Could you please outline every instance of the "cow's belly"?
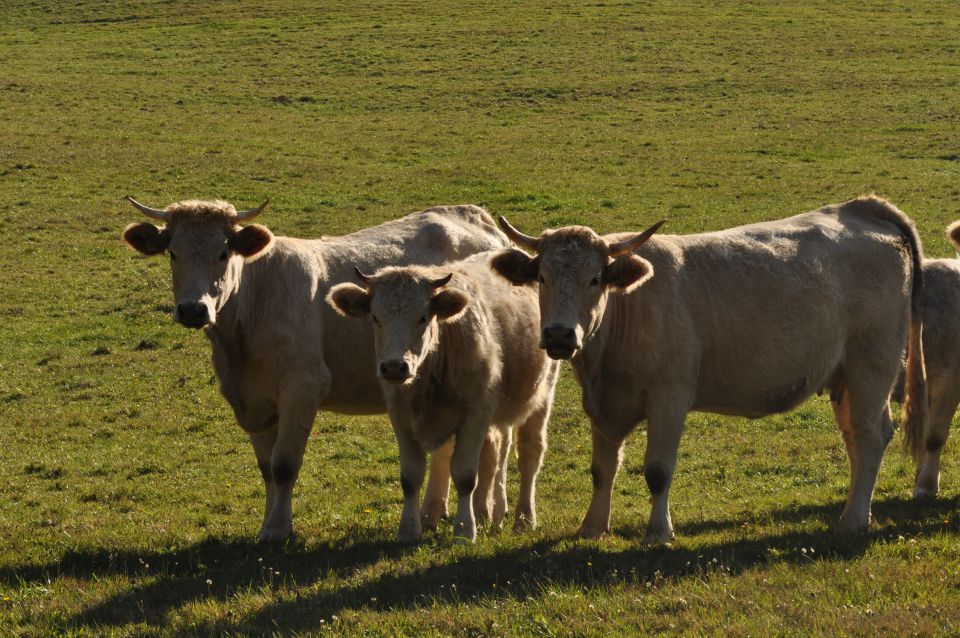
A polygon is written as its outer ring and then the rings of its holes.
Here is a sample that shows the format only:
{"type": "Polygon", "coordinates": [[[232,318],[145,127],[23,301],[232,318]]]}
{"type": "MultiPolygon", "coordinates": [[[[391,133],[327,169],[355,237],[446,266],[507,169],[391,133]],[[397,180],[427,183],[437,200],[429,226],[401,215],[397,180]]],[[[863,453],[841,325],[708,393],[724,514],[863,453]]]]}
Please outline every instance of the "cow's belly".
{"type": "Polygon", "coordinates": [[[792,410],[809,397],[825,388],[840,365],[841,349],[837,347],[818,351],[807,357],[790,356],[753,361],[749,358],[740,366],[724,366],[723,370],[713,371],[701,378],[693,410],[753,418],[792,410]]]}

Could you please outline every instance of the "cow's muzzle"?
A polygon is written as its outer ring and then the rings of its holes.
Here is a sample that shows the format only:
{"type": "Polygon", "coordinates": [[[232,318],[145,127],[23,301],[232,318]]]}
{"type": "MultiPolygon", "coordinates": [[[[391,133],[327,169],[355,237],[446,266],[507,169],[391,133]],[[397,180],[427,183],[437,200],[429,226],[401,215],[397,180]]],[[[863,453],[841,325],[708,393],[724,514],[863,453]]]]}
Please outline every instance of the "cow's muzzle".
{"type": "Polygon", "coordinates": [[[207,305],[201,302],[181,302],[177,303],[174,320],[187,327],[196,328],[202,328],[210,323],[210,317],[207,305]]]}
{"type": "Polygon", "coordinates": [[[546,350],[549,357],[553,359],[567,359],[571,358],[581,345],[578,342],[575,329],[564,326],[556,325],[544,327],[541,338],[540,347],[546,350]]]}
{"type": "Polygon", "coordinates": [[[380,363],[379,368],[379,374],[380,378],[386,381],[394,383],[401,383],[407,381],[411,375],[409,366],[405,360],[388,360],[380,363]]]}

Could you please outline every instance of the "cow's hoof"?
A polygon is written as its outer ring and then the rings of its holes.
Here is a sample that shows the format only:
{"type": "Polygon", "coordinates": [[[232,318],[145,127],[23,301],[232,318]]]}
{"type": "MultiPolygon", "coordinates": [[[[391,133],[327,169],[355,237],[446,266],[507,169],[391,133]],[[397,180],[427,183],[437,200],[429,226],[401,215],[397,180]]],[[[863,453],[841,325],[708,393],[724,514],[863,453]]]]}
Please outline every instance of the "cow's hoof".
{"type": "Polygon", "coordinates": [[[864,534],[868,531],[869,525],[869,517],[865,521],[861,519],[857,519],[853,517],[842,516],[839,520],[836,526],[836,530],[841,533],[858,534],[864,534]]]}
{"type": "Polygon", "coordinates": [[[513,525],[513,533],[523,533],[532,530],[536,528],[536,522],[535,518],[522,515],[517,515],[513,525]]]}
{"type": "Polygon", "coordinates": [[[459,541],[473,543],[476,538],[476,526],[470,526],[462,524],[455,524],[455,527],[453,535],[455,541],[459,541]]]}
{"type": "Polygon", "coordinates": [[[441,521],[446,518],[446,514],[440,515],[436,515],[429,513],[423,513],[421,516],[421,525],[423,530],[432,532],[437,530],[441,521]]]}
{"type": "Polygon", "coordinates": [[[918,486],[914,489],[912,498],[917,501],[931,500],[935,498],[937,494],[938,490],[936,489],[923,488],[923,487],[918,486]]]}
{"type": "Polygon", "coordinates": [[[419,542],[421,538],[421,534],[413,532],[406,532],[400,531],[397,536],[397,540],[401,543],[410,544],[419,542]]]}
{"type": "Polygon", "coordinates": [[[401,543],[413,543],[419,541],[422,535],[422,528],[418,525],[407,524],[409,525],[400,524],[401,525],[398,531],[397,538],[401,543]]]}
{"type": "Polygon", "coordinates": [[[263,543],[283,542],[292,536],[292,530],[288,529],[279,529],[263,528],[259,533],[258,538],[258,542],[263,543]]]}
{"type": "Polygon", "coordinates": [[[672,530],[666,532],[648,531],[645,535],[641,542],[642,546],[647,547],[670,546],[675,538],[674,534],[672,530]]]}
{"type": "Polygon", "coordinates": [[[576,537],[582,539],[599,539],[605,536],[609,533],[608,529],[582,525],[576,533],[576,537]]]}

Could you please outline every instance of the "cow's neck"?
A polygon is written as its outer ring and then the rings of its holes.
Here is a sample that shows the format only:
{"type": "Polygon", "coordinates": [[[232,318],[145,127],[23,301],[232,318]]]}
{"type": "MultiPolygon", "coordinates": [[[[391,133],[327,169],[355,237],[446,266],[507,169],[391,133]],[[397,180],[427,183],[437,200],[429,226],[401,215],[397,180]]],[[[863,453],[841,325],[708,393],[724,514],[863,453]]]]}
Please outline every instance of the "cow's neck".
{"type": "Polygon", "coordinates": [[[228,278],[225,294],[229,293],[226,301],[217,311],[216,325],[208,329],[208,335],[215,348],[219,345],[225,347],[241,347],[246,335],[253,327],[258,311],[260,315],[269,314],[269,311],[258,297],[265,292],[257,282],[261,273],[270,268],[273,257],[272,253],[262,257],[256,261],[248,263],[238,260],[234,270],[228,278]]]}

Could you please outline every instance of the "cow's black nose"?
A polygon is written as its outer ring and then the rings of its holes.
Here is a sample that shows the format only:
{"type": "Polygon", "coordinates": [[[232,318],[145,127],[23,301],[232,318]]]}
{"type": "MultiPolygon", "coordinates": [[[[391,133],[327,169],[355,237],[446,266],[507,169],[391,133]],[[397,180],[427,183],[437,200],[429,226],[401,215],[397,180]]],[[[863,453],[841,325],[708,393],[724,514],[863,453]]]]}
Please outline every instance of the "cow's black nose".
{"type": "Polygon", "coordinates": [[[380,374],[381,378],[391,381],[404,381],[410,376],[409,367],[406,361],[402,360],[388,360],[380,363],[380,374]]]}
{"type": "Polygon", "coordinates": [[[177,319],[184,325],[190,327],[201,327],[209,323],[209,316],[207,306],[199,302],[181,302],[177,304],[177,319]]]}
{"type": "Polygon", "coordinates": [[[575,330],[569,327],[557,325],[552,325],[544,328],[542,334],[541,343],[541,347],[545,349],[550,357],[556,359],[570,359],[579,347],[575,330]]]}
{"type": "Polygon", "coordinates": [[[554,325],[543,328],[543,341],[548,344],[563,345],[573,346],[575,342],[575,330],[565,326],[554,325]]]}

